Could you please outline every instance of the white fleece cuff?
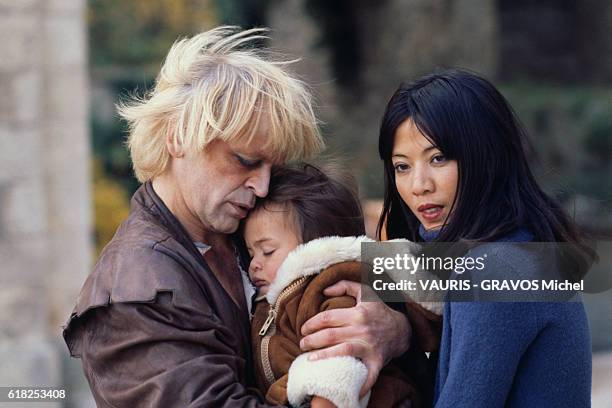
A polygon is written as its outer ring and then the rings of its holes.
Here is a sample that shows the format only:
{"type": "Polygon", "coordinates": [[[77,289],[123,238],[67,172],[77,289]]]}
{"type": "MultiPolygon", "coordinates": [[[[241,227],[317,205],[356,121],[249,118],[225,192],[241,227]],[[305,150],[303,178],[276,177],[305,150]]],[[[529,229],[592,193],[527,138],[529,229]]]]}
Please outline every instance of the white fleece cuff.
{"type": "Polygon", "coordinates": [[[339,408],[347,408],[366,407],[370,396],[369,392],[360,402],[359,392],[367,377],[367,368],[360,360],[350,356],[336,357],[314,361],[308,361],[309,352],[299,356],[292,364],[289,370],[287,389],[288,399],[291,405],[298,407],[311,396],[319,396],[327,399],[333,403],[339,408]]]}

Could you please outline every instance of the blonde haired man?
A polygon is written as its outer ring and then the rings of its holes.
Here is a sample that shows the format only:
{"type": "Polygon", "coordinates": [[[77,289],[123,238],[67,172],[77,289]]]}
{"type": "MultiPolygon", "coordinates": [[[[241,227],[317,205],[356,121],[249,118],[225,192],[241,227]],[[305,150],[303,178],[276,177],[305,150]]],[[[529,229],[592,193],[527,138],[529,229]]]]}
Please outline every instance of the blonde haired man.
{"type": "MultiPolygon", "coordinates": [[[[233,234],[258,198],[267,195],[271,166],[316,154],[323,146],[307,87],[287,71],[284,63],[249,45],[265,37],[262,29],[240,31],[232,27],[220,27],[173,44],[151,92],[146,97],[121,105],[118,110],[131,126],[128,143],[136,176],[143,184],[133,196],[130,215],[103,252],[85,283],[63,334],[72,356],[81,357],[84,370],[98,407],[190,407],[263,406],[257,395],[248,392],[252,371],[249,340],[249,307],[243,286],[241,240],[233,234]]],[[[309,325],[314,334],[305,338],[304,348],[336,346],[321,352],[321,356],[348,352],[365,358],[375,379],[379,363],[406,350],[409,327],[404,317],[381,305],[355,309],[336,322],[327,315],[309,325]],[[375,338],[381,332],[392,341],[382,342],[375,338]],[[388,329],[377,320],[389,320],[388,329]],[[369,309],[370,319],[362,318],[369,309]],[[335,339],[328,338],[334,329],[335,339]]]]}

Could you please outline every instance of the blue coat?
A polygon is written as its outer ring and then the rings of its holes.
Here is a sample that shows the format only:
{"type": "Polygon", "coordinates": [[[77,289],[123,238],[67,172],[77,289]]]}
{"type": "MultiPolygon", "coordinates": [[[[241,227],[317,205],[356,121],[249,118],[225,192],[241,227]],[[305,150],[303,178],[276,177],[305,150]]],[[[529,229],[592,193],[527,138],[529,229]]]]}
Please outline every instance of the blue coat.
{"type": "MultiPolygon", "coordinates": [[[[445,303],[443,328],[436,382],[435,407],[473,408],[514,407],[589,407],[591,395],[591,343],[587,318],[582,302],[450,302],[445,303]]],[[[513,254],[495,257],[495,268],[500,268],[519,276],[529,269],[533,260],[513,254]],[[504,259],[513,259],[513,263],[505,263],[504,259]]],[[[518,230],[501,241],[523,242],[530,241],[534,238],[527,230],[518,230]]],[[[420,230],[425,241],[433,239],[431,232],[420,230]]]]}

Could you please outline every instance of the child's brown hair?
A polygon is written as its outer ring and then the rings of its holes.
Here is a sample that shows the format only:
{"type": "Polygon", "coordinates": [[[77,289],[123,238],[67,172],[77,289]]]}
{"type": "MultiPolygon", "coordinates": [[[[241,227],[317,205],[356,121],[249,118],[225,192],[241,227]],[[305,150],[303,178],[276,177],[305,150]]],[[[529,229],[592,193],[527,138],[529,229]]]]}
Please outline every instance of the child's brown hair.
{"type": "Polygon", "coordinates": [[[343,173],[329,163],[324,172],[312,164],[303,164],[298,166],[273,168],[271,177],[269,191],[265,198],[258,200],[253,211],[264,209],[270,211],[266,206],[273,203],[281,206],[284,211],[288,211],[293,218],[302,243],[326,236],[357,236],[365,234],[365,230],[363,214],[359,200],[355,180],[349,175],[343,173]]]}

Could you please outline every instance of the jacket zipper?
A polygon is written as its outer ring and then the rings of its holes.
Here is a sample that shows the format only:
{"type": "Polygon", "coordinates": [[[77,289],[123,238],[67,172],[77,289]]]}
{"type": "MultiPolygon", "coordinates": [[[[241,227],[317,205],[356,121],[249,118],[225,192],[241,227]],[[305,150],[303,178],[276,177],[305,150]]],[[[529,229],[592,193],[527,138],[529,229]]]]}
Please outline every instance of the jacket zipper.
{"type": "Polygon", "coordinates": [[[261,329],[258,334],[263,337],[261,344],[260,355],[264,372],[268,388],[276,381],[271,366],[269,355],[269,345],[271,338],[276,333],[276,326],[275,322],[277,314],[278,307],[282,301],[296,290],[308,277],[303,277],[296,280],[282,291],[273,305],[270,305],[268,316],[261,329]]]}

